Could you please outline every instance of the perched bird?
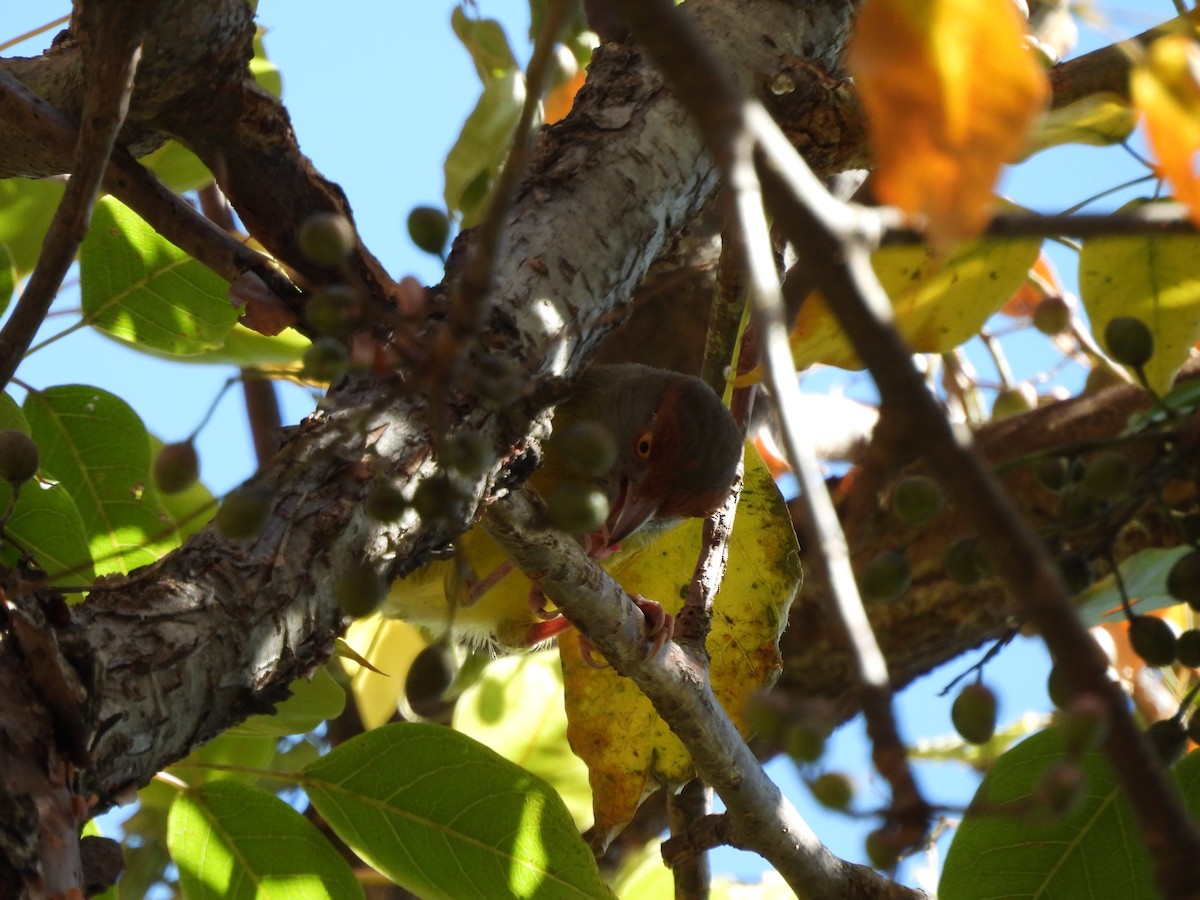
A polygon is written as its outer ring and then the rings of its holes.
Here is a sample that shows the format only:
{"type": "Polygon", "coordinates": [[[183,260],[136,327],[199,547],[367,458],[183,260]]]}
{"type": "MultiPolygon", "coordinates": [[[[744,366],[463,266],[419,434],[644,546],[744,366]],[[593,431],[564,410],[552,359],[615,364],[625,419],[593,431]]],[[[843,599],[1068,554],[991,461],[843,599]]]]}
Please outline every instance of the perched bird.
{"type": "MultiPolygon", "coordinates": [[[[730,490],[742,452],[742,437],[721,400],[700,378],[632,363],[592,366],[577,379],[570,395],[555,408],[552,438],[546,443],[543,464],[530,481],[545,499],[566,482],[583,482],[602,492],[608,500],[608,517],[583,542],[595,558],[602,558],[649,523],[710,514],[723,503],[730,490]]],[[[393,583],[383,613],[440,632],[448,628],[459,640],[521,650],[548,639],[569,626],[558,613],[547,613],[499,547],[480,528],[464,534],[457,560],[431,564],[393,583]]],[[[655,603],[641,601],[650,632],[669,626],[670,620],[655,603]]]]}

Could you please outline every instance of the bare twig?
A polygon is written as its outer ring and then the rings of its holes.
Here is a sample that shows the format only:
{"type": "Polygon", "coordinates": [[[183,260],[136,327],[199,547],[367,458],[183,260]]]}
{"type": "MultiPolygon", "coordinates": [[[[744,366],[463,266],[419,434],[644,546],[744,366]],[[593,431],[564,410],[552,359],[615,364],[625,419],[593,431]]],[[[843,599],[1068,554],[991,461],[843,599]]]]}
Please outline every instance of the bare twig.
{"type": "MultiPolygon", "coordinates": [[[[1108,214],[1087,215],[1016,213],[1002,213],[995,216],[981,237],[996,239],[1026,239],[1032,237],[1073,236],[1083,238],[1128,236],[1193,235],[1198,231],[1188,216],[1187,208],[1179,203],[1163,202],[1146,205],[1133,210],[1108,214]]],[[[881,241],[882,245],[907,245],[924,243],[928,240],[922,230],[897,224],[883,231],[881,241]]],[[[881,210],[882,214],[891,216],[893,212],[881,210]]]]}
{"type": "Polygon", "coordinates": [[[625,592],[572,539],[547,527],[527,525],[537,519],[537,508],[524,488],[492,506],[483,525],[522,571],[538,573],[540,587],[592,641],[617,672],[632,679],[687,748],[701,777],[721,797],[729,813],[728,839],[736,846],[751,848],[765,857],[797,893],[811,900],[839,900],[848,896],[916,898],[921,894],[884,879],[869,868],[848,864],[829,853],[767,775],[712,692],[701,668],[672,641],[655,657],[645,658],[644,618],[625,592]]]}
{"type": "MultiPolygon", "coordinates": [[[[103,179],[104,188],[129,206],[168,240],[229,281],[233,281],[244,272],[254,270],[279,297],[296,296],[297,290],[266,257],[216,226],[160,182],[121,147],[114,146],[103,179]]],[[[75,140],[76,127],[55,108],[30,91],[7,72],[0,70],[0,117],[20,128],[26,137],[36,141],[49,155],[66,159],[75,140]]]]}
{"type": "Polygon", "coordinates": [[[0,333],[0,387],[8,383],[46,315],[86,233],[92,210],[116,137],[124,118],[140,53],[140,44],[145,24],[136,16],[113,16],[116,21],[100,29],[96,44],[85,57],[85,68],[89,75],[84,96],[83,121],[75,148],[73,173],[51,223],[36,265],[12,315],[0,333]]]}
{"type": "MultiPolygon", "coordinates": [[[[692,780],[677,794],[668,794],[668,818],[672,834],[677,835],[688,832],[695,825],[706,820],[711,813],[712,797],[711,789],[698,780],[692,780]]],[[[698,851],[681,859],[672,866],[676,900],[708,900],[711,888],[711,871],[706,850],[697,847],[698,851]]]]}

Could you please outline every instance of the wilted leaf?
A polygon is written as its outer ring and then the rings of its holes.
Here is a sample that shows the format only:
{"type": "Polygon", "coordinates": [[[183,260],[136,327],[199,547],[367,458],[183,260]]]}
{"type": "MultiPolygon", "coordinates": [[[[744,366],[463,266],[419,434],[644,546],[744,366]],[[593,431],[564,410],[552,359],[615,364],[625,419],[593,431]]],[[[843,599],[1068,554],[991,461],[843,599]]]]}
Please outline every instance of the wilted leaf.
{"type": "Polygon", "coordinates": [[[1200,68],[1200,46],[1192,38],[1181,35],[1169,35],[1156,40],[1148,49],[1146,56],[1131,72],[1131,95],[1136,108],[1144,117],[1148,142],[1157,158],[1162,173],[1171,185],[1177,199],[1188,207],[1193,222],[1200,226],[1200,181],[1197,177],[1195,158],[1200,148],[1200,84],[1197,79],[1200,68]]]}
{"type": "MultiPolygon", "coordinates": [[[[712,658],[710,678],[714,693],[740,729],[744,699],[776,677],[781,663],[777,641],[787,620],[787,611],[801,581],[794,530],[774,482],[755,451],[746,453],[746,475],[731,541],[728,571],[714,602],[714,618],[707,645],[712,658]]],[[[692,763],[684,748],[633,683],[609,669],[596,669],[583,663],[577,641],[567,637],[559,641],[565,681],[571,747],[588,764],[593,793],[597,833],[609,836],[629,820],[646,794],[662,785],[677,785],[692,777],[692,763]]],[[[700,546],[703,522],[692,519],[643,549],[625,553],[609,570],[626,590],[662,602],[669,612],[677,612],[691,576],[700,546]]]]}
{"type": "Polygon", "coordinates": [[[590,850],[582,841],[562,801],[549,785],[469,738],[442,726],[396,723],[346,741],[303,771],[301,782],[313,804],[337,834],[362,858],[400,885],[425,898],[537,897],[541,900],[612,896],[601,878],[590,850]]]}
{"type": "Polygon", "coordinates": [[[967,4],[951,0],[869,0],[862,6],[846,56],[867,113],[869,134],[876,161],[873,185],[880,199],[910,213],[925,213],[932,243],[944,252],[959,240],[982,232],[991,216],[992,188],[1003,164],[1018,158],[1049,93],[1047,78],[1038,61],[1022,44],[1024,25],[1011,0],[976,0],[967,4]]]}
{"type": "MultiPolygon", "coordinates": [[[[1016,241],[974,241],[961,245],[947,258],[921,246],[886,247],[872,254],[872,264],[893,305],[897,329],[915,353],[939,353],[951,350],[975,335],[991,315],[1007,302],[1025,281],[1039,254],[1040,239],[1016,241]]],[[[853,369],[863,367],[820,295],[813,295],[805,301],[792,333],[791,342],[797,369],[818,363],[853,369]]]]}
{"type": "MultiPolygon", "coordinates": [[[[1101,338],[1109,321],[1120,316],[1137,318],[1148,327],[1154,339],[1154,352],[1144,370],[1151,387],[1160,393],[1166,393],[1200,336],[1200,237],[1189,235],[1143,235],[1085,239],[1079,262],[1080,295],[1095,334],[1101,338]]],[[[1125,205],[1121,211],[1133,209],[1147,202],[1138,200],[1125,205]]]]}

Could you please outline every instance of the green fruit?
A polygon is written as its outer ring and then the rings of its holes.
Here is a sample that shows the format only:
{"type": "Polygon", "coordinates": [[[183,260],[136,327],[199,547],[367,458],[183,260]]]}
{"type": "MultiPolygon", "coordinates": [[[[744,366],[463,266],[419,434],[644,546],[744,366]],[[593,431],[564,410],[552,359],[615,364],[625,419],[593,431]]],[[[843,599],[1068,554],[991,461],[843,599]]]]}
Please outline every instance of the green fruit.
{"type": "Polygon", "coordinates": [[[1200,550],[1193,550],[1176,560],[1168,574],[1166,582],[1167,592],[1174,598],[1186,602],[1194,609],[1200,610],[1200,550]]]}
{"type": "Polygon", "coordinates": [[[413,491],[412,506],[422,520],[427,522],[452,521],[464,515],[467,498],[462,490],[449,478],[440,473],[421,482],[413,491]]]}
{"type": "Polygon", "coordinates": [[[555,489],[546,500],[550,523],[555,528],[573,535],[586,534],[600,527],[609,515],[609,502],[605,493],[591,485],[581,482],[567,482],[555,489]]]}
{"type": "Polygon", "coordinates": [[[756,737],[773,744],[783,744],[787,722],[780,704],[768,693],[758,692],[749,697],[743,705],[743,718],[749,733],[756,737]]]}
{"type": "Polygon", "coordinates": [[[233,491],[226,495],[214,518],[217,527],[226,538],[234,540],[254,537],[260,533],[270,516],[272,495],[270,491],[260,487],[248,486],[233,491]]]}
{"type": "Polygon", "coordinates": [[[302,253],[311,261],[323,266],[336,266],[345,261],[354,249],[356,240],[353,225],[342,214],[330,212],[319,212],[311,215],[301,224],[297,237],[297,242],[302,253]]]}
{"type": "Polygon", "coordinates": [[[1068,753],[1078,756],[1098,750],[1107,738],[1111,727],[1109,709],[1101,698],[1093,694],[1086,694],[1074,699],[1060,717],[1060,723],[1064,744],[1068,753]]]}
{"type": "Polygon", "coordinates": [[[477,432],[470,430],[462,430],[446,437],[441,446],[441,461],[444,466],[469,477],[475,477],[481,474],[488,464],[490,448],[484,438],[477,432]]]}
{"type": "Polygon", "coordinates": [[[827,728],[823,728],[813,722],[803,721],[792,726],[785,734],[783,743],[785,752],[795,760],[809,763],[816,762],[824,753],[829,732],[827,728]]]}
{"type": "Polygon", "coordinates": [[[993,737],[996,725],[997,703],[994,693],[982,683],[975,682],[965,686],[955,699],[951,709],[951,719],[956,730],[963,739],[970,743],[980,745],[987,743],[993,737]]]}
{"type": "Polygon", "coordinates": [[[343,337],[351,333],[359,323],[362,313],[362,303],[358,292],[348,285],[342,284],[332,284],[320,289],[306,301],[304,315],[306,320],[316,334],[331,337],[343,337]]]}
{"type": "Polygon", "coordinates": [[[347,371],[349,364],[349,355],[345,346],[332,338],[325,337],[316,341],[305,351],[302,361],[302,374],[308,379],[319,382],[331,383],[340,379],[347,371]]]}
{"type": "Polygon", "coordinates": [[[1044,773],[1035,791],[1035,797],[1040,806],[1053,818],[1060,819],[1068,817],[1081,807],[1087,795],[1088,778],[1076,762],[1067,761],[1054,764],[1044,773]]]}
{"type": "Polygon", "coordinates": [[[1133,462],[1124,454],[1113,451],[1106,451],[1098,454],[1089,461],[1083,475],[1082,485],[1092,496],[1102,500],[1116,500],[1128,494],[1133,483],[1136,470],[1133,462]]]}
{"type": "Polygon", "coordinates": [[[895,830],[884,826],[869,833],[865,842],[865,848],[868,859],[875,868],[885,871],[893,869],[897,864],[903,847],[899,846],[899,835],[895,830]]]}
{"type": "Polygon", "coordinates": [[[558,457],[567,465],[583,474],[590,475],[600,475],[609,471],[617,460],[617,449],[615,441],[609,429],[597,422],[587,421],[575,423],[555,431],[551,439],[551,446],[558,457]]]}
{"type": "Polygon", "coordinates": [[[1038,404],[1038,400],[1035,388],[1028,382],[1023,382],[1017,386],[999,391],[994,401],[992,409],[992,419],[998,420],[1028,412],[1036,408],[1038,404]]]}
{"type": "Polygon", "coordinates": [[[934,480],[926,476],[908,476],[897,482],[893,490],[892,511],[903,523],[914,526],[920,526],[932,520],[944,507],[945,499],[943,492],[934,480]]]}
{"type": "Polygon", "coordinates": [[[189,440],[164,445],[155,458],[153,465],[153,478],[157,489],[164,494],[176,494],[188,489],[198,481],[199,473],[199,459],[193,443],[189,440]]]}
{"type": "Polygon", "coordinates": [[[375,485],[366,497],[366,514],[378,522],[394,522],[400,519],[410,505],[398,485],[389,481],[384,481],[375,485]]]}
{"type": "Polygon", "coordinates": [[[982,556],[982,550],[976,537],[971,536],[959,539],[948,549],[944,561],[944,567],[947,574],[953,581],[963,585],[974,585],[987,575],[988,571],[982,556]]]}
{"type": "Polygon", "coordinates": [[[1167,767],[1171,766],[1182,757],[1187,745],[1188,737],[1186,730],[1180,721],[1173,718],[1156,722],[1147,728],[1145,735],[1152,746],[1158,759],[1167,767]]]}
{"type": "Polygon", "coordinates": [[[337,573],[333,584],[334,596],[342,610],[346,615],[356,619],[365,617],[373,613],[380,605],[387,594],[388,586],[386,580],[371,566],[364,564],[355,564],[337,573]]]}
{"type": "Polygon", "coordinates": [[[1177,640],[1176,649],[1178,660],[1182,665],[1192,668],[1200,668],[1200,630],[1194,629],[1189,629],[1180,634],[1177,640]]]}
{"type": "Polygon", "coordinates": [[[413,660],[405,679],[405,696],[411,706],[419,712],[442,700],[452,686],[459,667],[458,660],[453,649],[442,640],[422,649],[413,660]]]}
{"type": "Polygon", "coordinates": [[[16,484],[26,482],[35,475],[39,466],[39,453],[36,443],[27,435],[20,431],[10,429],[0,431],[0,479],[16,484]]]}
{"type": "Polygon", "coordinates": [[[839,772],[832,772],[823,774],[809,783],[809,787],[815,799],[825,807],[836,810],[847,810],[854,795],[854,785],[852,781],[846,774],[839,772]]]}
{"type": "Polygon", "coordinates": [[[1034,309],[1032,316],[1032,323],[1037,330],[1049,336],[1054,336],[1068,331],[1071,327],[1072,316],[1070,306],[1062,296],[1047,296],[1034,309]]]}
{"type": "Polygon", "coordinates": [[[1154,350],[1154,340],[1149,328],[1141,321],[1133,317],[1121,316],[1113,319],[1105,326],[1104,341],[1110,356],[1119,363],[1135,368],[1143,367],[1151,358],[1154,350]]]}
{"type": "Polygon", "coordinates": [[[1128,636],[1132,649],[1149,665],[1159,667],[1170,665],[1175,662],[1177,653],[1177,638],[1170,625],[1162,619],[1152,616],[1140,615],[1134,617],[1129,623],[1128,636]]]}
{"type": "Polygon", "coordinates": [[[502,408],[512,405],[520,398],[522,385],[521,375],[517,364],[509,358],[490,353],[479,361],[475,374],[475,385],[482,399],[493,408],[502,408]]]}
{"type": "Polygon", "coordinates": [[[904,553],[898,550],[888,550],[878,555],[865,566],[859,576],[859,587],[864,598],[871,601],[880,602],[891,600],[901,596],[911,584],[911,572],[907,558],[904,553]]]}
{"type": "Polygon", "coordinates": [[[1067,484],[1069,466],[1067,460],[1060,456],[1039,458],[1033,467],[1034,476],[1039,483],[1048,490],[1056,493],[1062,490],[1067,484]]]}
{"type": "Polygon", "coordinates": [[[433,207],[419,206],[412,209],[407,220],[407,226],[410,238],[419,249],[439,257],[444,253],[449,236],[450,226],[449,219],[443,211],[433,207]]]}
{"type": "Polygon", "coordinates": [[[1058,506],[1058,514],[1064,522],[1079,523],[1092,518],[1096,513],[1095,502],[1097,498],[1081,484],[1070,486],[1060,494],[1058,506]]]}

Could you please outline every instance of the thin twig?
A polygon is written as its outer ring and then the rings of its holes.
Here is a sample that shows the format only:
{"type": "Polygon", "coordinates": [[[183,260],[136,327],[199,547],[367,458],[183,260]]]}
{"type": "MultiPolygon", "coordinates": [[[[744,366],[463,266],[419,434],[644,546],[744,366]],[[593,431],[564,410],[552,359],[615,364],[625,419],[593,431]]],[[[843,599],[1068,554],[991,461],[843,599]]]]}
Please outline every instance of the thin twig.
{"type": "Polygon", "coordinates": [[[143,22],[125,32],[116,27],[101,29],[105,38],[85,57],[86,85],[84,94],[82,122],[74,154],[73,172],[47,233],[38,260],[13,314],[0,333],[0,388],[7,384],[15,372],[50,307],[86,233],[91,214],[116,137],[124,120],[133,83],[133,76],[140,58],[143,22]]]}
{"type": "MultiPolygon", "coordinates": [[[[667,794],[668,819],[672,835],[684,834],[698,823],[705,821],[711,813],[712,801],[712,791],[698,780],[692,780],[677,794],[667,794]]],[[[711,888],[711,870],[707,853],[702,849],[676,863],[672,868],[675,888],[675,900],[708,900],[711,888]]]]}

